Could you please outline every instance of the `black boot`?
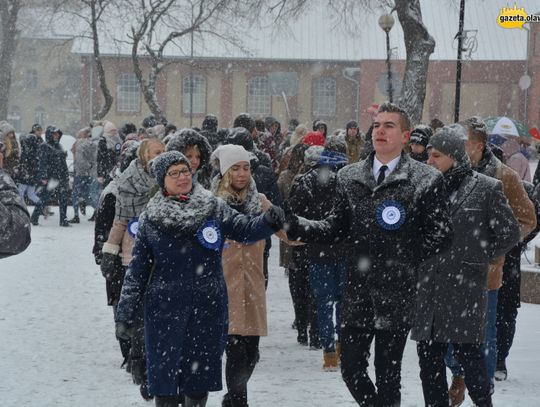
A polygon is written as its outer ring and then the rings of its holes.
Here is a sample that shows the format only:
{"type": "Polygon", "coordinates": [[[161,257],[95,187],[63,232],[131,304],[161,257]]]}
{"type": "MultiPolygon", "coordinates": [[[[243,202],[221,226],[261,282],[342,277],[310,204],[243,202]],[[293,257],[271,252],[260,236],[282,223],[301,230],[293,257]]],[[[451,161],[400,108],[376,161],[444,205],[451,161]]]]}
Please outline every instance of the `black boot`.
{"type": "Polygon", "coordinates": [[[158,407],[178,407],[179,405],[180,400],[178,396],[156,396],[155,399],[155,406],[158,407]]]}
{"type": "Polygon", "coordinates": [[[505,360],[499,360],[497,362],[495,374],[494,373],[495,380],[499,381],[503,381],[507,379],[507,369],[505,364],[505,360]]]}
{"type": "Polygon", "coordinates": [[[72,224],[76,224],[80,223],[80,218],[78,216],[74,216],[71,220],[67,221],[72,224]]]}
{"type": "Polygon", "coordinates": [[[188,396],[185,396],[184,407],[205,407],[207,402],[208,397],[207,393],[203,398],[197,399],[193,399],[188,396]]]}
{"type": "MultiPolygon", "coordinates": [[[[145,401],[149,401],[153,399],[153,395],[152,397],[149,393],[148,384],[146,380],[146,378],[140,386],[140,393],[142,397],[145,401]]],[[[178,404],[176,404],[173,406],[178,406],[178,404]]]]}

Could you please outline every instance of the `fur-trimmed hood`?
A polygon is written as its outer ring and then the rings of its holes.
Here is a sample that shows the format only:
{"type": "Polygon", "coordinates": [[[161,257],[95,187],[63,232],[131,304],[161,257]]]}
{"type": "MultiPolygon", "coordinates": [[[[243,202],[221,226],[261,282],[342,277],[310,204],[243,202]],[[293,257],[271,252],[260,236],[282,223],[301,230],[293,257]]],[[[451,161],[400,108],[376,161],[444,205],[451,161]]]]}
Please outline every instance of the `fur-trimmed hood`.
{"type": "Polygon", "coordinates": [[[183,236],[194,233],[200,228],[207,219],[215,214],[218,204],[218,198],[214,196],[211,192],[206,190],[201,185],[194,185],[192,192],[189,196],[189,200],[185,201],[178,200],[174,197],[164,195],[162,191],[157,192],[152,199],[148,203],[145,211],[141,217],[141,224],[147,221],[149,221],[158,226],[159,229],[175,236],[183,236]]]}

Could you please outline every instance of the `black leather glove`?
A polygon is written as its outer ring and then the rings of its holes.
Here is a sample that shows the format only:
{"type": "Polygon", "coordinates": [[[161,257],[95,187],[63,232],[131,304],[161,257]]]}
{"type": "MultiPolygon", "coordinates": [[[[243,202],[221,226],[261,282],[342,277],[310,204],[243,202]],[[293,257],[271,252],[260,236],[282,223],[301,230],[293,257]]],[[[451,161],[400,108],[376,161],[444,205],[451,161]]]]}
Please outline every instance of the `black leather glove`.
{"type": "Polygon", "coordinates": [[[293,232],[297,230],[298,224],[298,219],[297,215],[294,214],[289,204],[285,201],[283,204],[283,209],[285,216],[285,221],[283,227],[286,232],[290,232],[289,231],[293,232]]]}
{"type": "Polygon", "coordinates": [[[109,281],[113,280],[116,275],[117,271],[117,266],[119,258],[118,254],[106,253],[102,253],[102,255],[100,267],[103,277],[109,281]]]}
{"type": "Polygon", "coordinates": [[[116,338],[121,339],[128,341],[130,340],[133,335],[134,331],[132,327],[125,322],[121,321],[115,323],[115,330],[116,338]]]}
{"type": "Polygon", "coordinates": [[[265,220],[273,229],[277,231],[282,229],[285,221],[285,212],[279,207],[275,205],[272,205],[265,214],[265,220]]]}

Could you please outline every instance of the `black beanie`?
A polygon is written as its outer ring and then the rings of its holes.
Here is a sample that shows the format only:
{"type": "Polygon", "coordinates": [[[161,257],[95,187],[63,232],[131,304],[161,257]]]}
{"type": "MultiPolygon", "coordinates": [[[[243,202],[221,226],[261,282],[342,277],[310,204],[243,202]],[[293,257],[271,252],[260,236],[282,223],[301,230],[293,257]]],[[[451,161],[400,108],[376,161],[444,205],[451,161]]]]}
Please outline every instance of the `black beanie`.
{"type": "Polygon", "coordinates": [[[164,179],[167,171],[172,165],[179,164],[185,164],[191,171],[191,167],[189,161],[184,155],[178,151],[174,150],[172,151],[168,151],[159,155],[151,161],[151,172],[158,184],[163,191],[164,187],[164,179]]]}
{"type": "Polygon", "coordinates": [[[425,147],[428,145],[430,139],[433,134],[432,129],[428,126],[424,125],[418,125],[411,131],[410,138],[410,142],[413,143],[419,144],[425,147]]]}

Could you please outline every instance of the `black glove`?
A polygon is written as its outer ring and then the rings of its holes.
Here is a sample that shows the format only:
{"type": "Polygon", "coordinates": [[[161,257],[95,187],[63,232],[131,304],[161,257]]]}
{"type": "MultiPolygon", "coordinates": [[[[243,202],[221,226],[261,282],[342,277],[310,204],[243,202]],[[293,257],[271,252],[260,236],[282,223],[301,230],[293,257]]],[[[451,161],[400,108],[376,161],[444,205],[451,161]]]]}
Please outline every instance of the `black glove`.
{"type": "Polygon", "coordinates": [[[109,281],[113,280],[116,275],[117,271],[117,266],[119,258],[118,254],[106,253],[105,251],[102,255],[100,267],[103,277],[109,281]]]}
{"type": "Polygon", "coordinates": [[[130,340],[133,335],[134,331],[133,327],[122,321],[116,322],[115,329],[116,338],[121,339],[128,341],[130,340]]]}
{"type": "Polygon", "coordinates": [[[294,214],[290,206],[286,200],[283,204],[283,208],[285,215],[285,221],[283,227],[286,232],[290,232],[289,231],[293,232],[297,230],[298,226],[298,219],[297,215],[294,214]]]}
{"type": "Polygon", "coordinates": [[[265,214],[264,218],[269,225],[276,231],[282,229],[285,221],[285,212],[279,207],[275,205],[272,205],[265,214]]]}

